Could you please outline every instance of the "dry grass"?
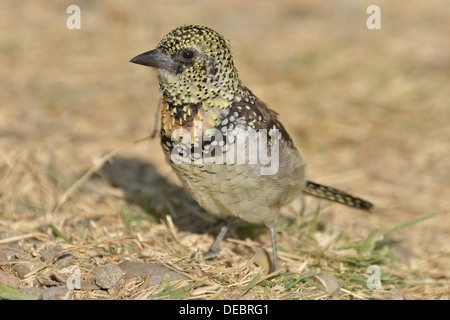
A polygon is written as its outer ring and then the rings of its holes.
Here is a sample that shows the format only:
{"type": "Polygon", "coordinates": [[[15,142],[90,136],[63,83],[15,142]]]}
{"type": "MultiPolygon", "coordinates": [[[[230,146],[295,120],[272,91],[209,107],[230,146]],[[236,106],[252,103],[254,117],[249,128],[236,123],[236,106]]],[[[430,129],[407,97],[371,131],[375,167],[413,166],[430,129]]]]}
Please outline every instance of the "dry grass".
{"type": "Polygon", "coordinates": [[[382,30],[370,31],[365,26],[367,1],[350,1],[313,4],[296,1],[220,2],[153,1],[145,4],[135,1],[94,2],[77,1],[82,11],[82,30],[72,31],[65,28],[69,2],[12,1],[3,1],[0,13],[0,102],[0,250],[16,252],[17,261],[0,260],[0,269],[20,278],[20,288],[57,286],[66,276],[57,259],[70,252],[71,264],[79,266],[86,281],[83,288],[65,298],[94,299],[373,299],[449,299],[450,234],[449,214],[450,102],[450,49],[448,27],[450,9],[444,1],[396,3],[381,0],[382,30]],[[183,190],[165,162],[157,140],[134,141],[150,135],[159,94],[155,76],[150,70],[127,63],[134,55],[153,48],[165,33],[186,22],[211,26],[231,40],[237,67],[245,84],[276,110],[308,160],[310,178],[360,194],[375,202],[379,211],[371,216],[339,206],[310,199],[300,216],[300,202],[284,209],[278,232],[282,270],[268,276],[261,265],[261,247],[270,248],[270,236],[265,229],[238,222],[223,245],[221,254],[214,260],[189,259],[194,250],[204,251],[210,245],[221,222],[205,213],[183,190]],[[102,290],[88,282],[96,267],[126,260],[158,263],[184,275],[186,279],[147,287],[148,279],[128,279],[112,289],[102,290]],[[369,290],[365,285],[368,265],[381,266],[383,290],[369,290]],[[41,262],[42,253],[58,245],[62,251],[50,261],[41,262]],[[25,275],[12,268],[19,262],[32,266],[25,275]],[[431,218],[409,226],[404,225],[423,217],[431,218]],[[386,234],[398,225],[405,228],[386,234]]]}

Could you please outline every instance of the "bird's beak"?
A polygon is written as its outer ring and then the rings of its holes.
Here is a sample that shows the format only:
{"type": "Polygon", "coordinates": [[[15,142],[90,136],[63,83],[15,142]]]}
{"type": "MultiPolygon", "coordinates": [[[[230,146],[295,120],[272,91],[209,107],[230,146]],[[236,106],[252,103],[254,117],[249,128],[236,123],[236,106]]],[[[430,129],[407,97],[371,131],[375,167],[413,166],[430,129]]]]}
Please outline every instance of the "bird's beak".
{"type": "Polygon", "coordinates": [[[165,69],[170,71],[173,67],[174,63],[171,57],[163,52],[160,48],[158,48],[153,50],[143,53],[137,56],[130,60],[130,62],[159,69],[165,69]]]}

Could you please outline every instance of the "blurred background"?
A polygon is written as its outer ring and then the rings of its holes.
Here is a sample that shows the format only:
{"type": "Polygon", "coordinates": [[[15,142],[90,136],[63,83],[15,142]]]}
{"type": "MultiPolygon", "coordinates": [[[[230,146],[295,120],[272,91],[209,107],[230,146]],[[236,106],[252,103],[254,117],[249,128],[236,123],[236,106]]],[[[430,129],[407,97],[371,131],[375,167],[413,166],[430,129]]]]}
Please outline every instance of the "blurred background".
{"type": "MultiPolygon", "coordinates": [[[[377,214],[369,216],[334,205],[324,205],[324,215],[329,223],[362,230],[379,227],[383,230],[433,213],[435,217],[404,231],[402,235],[412,253],[421,259],[427,279],[448,280],[450,263],[450,27],[450,7],[445,0],[411,1],[249,1],[166,0],[162,1],[24,1],[2,0],[0,7],[0,225],[4,229],[26,232],[37,230],[41,223],[83,214],[117,211],[117,199],[108,193],[94,192],[76,194],[55,214],[52,210],[64,192],[103,155],[131,141],[148,136],[154,128],[154,117],[159,99],[157,79],[153,70],[127,62],[134,56],[154,48],[162,37],[175,27],[186,24],[206,25],[230,40],[236,66],[245,85],[277,112],[296,144],[308,161],[309,177],[313,180],[347,190],[367,198],[377,205],[377,214]],[[381,30],[368,30],[366,7],[376,3],[381,9],[381,30]],[[81,30],[69,30],[65,24],[70,15],[65,11],[73,3],[81,8],[81,30]],[[40,209],[31,211],[30,204],[40,209]]],[[[139,143],[120,152],[121,156],[151,164],[162,177],[177,183],[156,140],[139,143]]]]}

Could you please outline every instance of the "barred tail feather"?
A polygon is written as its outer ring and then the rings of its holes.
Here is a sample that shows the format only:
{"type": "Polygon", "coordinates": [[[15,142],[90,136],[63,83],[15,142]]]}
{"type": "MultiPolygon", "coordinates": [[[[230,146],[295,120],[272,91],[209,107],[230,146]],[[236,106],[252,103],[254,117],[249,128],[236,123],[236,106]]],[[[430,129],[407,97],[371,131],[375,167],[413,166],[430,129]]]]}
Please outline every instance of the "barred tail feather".
{"type": "Polygon", "coordinates": [[[306,185],[303,191],[306,194],[336,202],[352,207],[368,211],[372,209],[373,205],[372,203],[363,199],[359,198],[337,189],[310,181],[307,181],[306,185]]]}

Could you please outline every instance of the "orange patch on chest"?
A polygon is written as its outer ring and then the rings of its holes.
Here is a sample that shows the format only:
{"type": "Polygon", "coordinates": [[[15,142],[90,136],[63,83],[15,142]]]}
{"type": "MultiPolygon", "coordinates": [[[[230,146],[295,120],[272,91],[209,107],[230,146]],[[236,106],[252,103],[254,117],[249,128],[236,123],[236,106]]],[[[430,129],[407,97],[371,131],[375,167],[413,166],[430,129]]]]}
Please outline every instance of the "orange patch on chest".
{"type": "Polygon", "coordinates": [[[191,139],[191,144],[194,144],[204,132],[206,130],[211,129],[217,126],[221,123],[221,119],[227,114],[227,111],[219,107],[211,107],[207,106],[203,103],[196,105],[192,104],[188,104],[181,106],[174,106],[167,102],[163,102],[162,108],[161,119],[163,133],[166,137],[179,139],[181,137],[186,134],[185,129],[189,134],[191,139]]]}

